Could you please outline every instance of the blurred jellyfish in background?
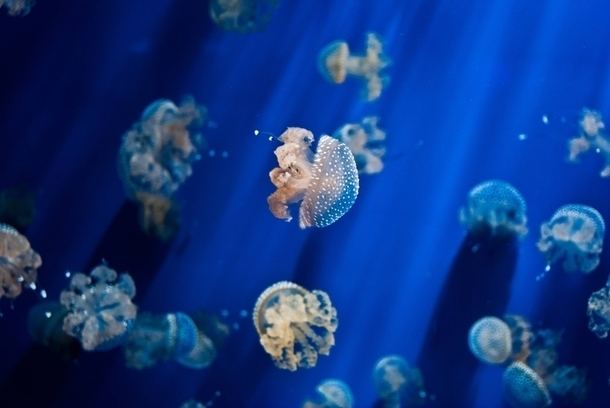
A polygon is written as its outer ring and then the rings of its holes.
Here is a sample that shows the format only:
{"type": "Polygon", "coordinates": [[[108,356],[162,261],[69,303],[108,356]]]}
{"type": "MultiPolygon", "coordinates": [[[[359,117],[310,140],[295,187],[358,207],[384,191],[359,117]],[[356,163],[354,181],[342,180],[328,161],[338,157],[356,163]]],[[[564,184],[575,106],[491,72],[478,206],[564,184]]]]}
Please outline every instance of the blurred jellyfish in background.
{"type": "Polygon", "coordinates": [[[279,3],[279,0],[211,0],[209,7],[210,15],[215,24],[227,31],[234,31],[244,33],[256,31],[264,28],[270,20],[272,15],[279,3]]]}
{"type": "Polygon", "coordinates": [[[517,315],[506,315],[503,320],[510,329],[511,345],[511,350],[510,361],[523,361],[531,354],[530,345],[534,342],[535,334],[531,325],[524,317],[517,315]]]}
{"type": "Polygon", "coordinates": [[[33,340],[37,343],[66,359],[74,359],[80,354],[81,350],[79,341],[73,337],[66,334],[63,330],[63,320],[69,311],[57,302],[45,302],[36,305],[31,308],[28,315],[28,330],[33,340]]]}
{"type": "Polygon", "coordinates": [[[549,269],[552,264],[561,262],[564,272],[575,272],[590,273],[598,266],[603,243],[605,229],[604,220],[597,210],[591,207],[576,204],[564,205],[555,212],[550,221],[541,225],[541,237],[537,245],[540,251],[545,255],[549,269]]]}
{"type": "Polygon", "coordinates": [[[468,344],[471,351],[476,358],[483,362],[493,364],[499,364],[504,362],[508,359],[512,352],[512,340],[510,328],[505,322],[498,318],[488,316],[480,319],[474,323],[469,332],[468,337],[468,344]]]}
{"type": "Polygon", "coordinates": [[[515,408],[541,408],[549,406],[552,402],[550,394],[544,382],[535,371],[530,368],[525,364],[520,362],[516,362],[507,367],[503,375],[503,388],[504,396],[509,405],[515,408]]]}
{"type": "Polygon", "coordinates": [[[527,232],[526,203],[520,193],[511,185],[501,180],[491,180],[480,183],[469,192],[467,205],[460,210],[460,222],[474,235],[489,233],[493,235],[523,237],[527,232]]]}
{"type": "Polygon", "coordinates": [[[376,364],[373,371],[373,379],[377,393],[385,408],[396,408],[401,406],[405,406],[409,407],[422,405],[425,403],[427,394],[424,388],[424,381],[420,370],[408,364],[402,357],[395,355],[391,355],[382,358],[376,364]]]}
{"type": "Polygon", "coordinates": [[[339,140],[348,146],[354,157],[358,170],[360,174],[374,174],[382,171],[384,165],[382,159],[386,152],[385,145],[386,132],[381,129],[377,126],[379,118],[371,116],[364,118],[360,124],[356,123],[346,124],[333,133],[333,137],[339,140]]]}
{"type": "Polygon", "coordinates": [[[129,274],[118,274],[105,265],[99,265],[93,269],[89,276],[79,273],[73,274],[68,289],[61,292],[60,302],[69,311],[63,321],[63,328],[66,333],[78,339],[85,351],[97,351],[108,350],[117,346],[123,342],[136,317],[137,310],[132,301],[136,291],[135,285],[129,274]]]}
{"type": "Polygon", "coordinates": [[[42,262],[41,257],[31,247],[29,241],[14,228],[5,224],[0,224],[0,299],[3,297],[13,299],[20,295],[24,287],[36,290],[37,269],[41,266],[42,262]]]}
{"type": "Polygon", "coordinates": [[[173,201],[172,196],[191,174],[193,162],[200,158],[199,152],[202,142],[201,134],[193,133],[195,127],[200,127],[206,117],[206,109],[196,104],[192,98],[186,98],[179,107],[170,101],[162,99],[154,102],[146,108],[140,121],[134,124],[124,137],[119,153],[119,171],[128,197],[140,204],[140,222],[145,232],[155,235],[162,239],[170,239],[178,227],[178,212],[173,201]]]}
{"type": "Polygon", "coordinates": [[[206,408],[206,405],[205,405],[199,401],[193,400],[187,400],[189,401],[185,401],[180,407],[181,408],[206,408]]]}
{"type": "Polygon", "coordinates": [[[336,309],[332,305],[329,297],[325,292],[318,290],[309,291],[294,283],[283,281],[275,284],[266,289],[257,300],[253,312],[254,325],[260,338],[260,343],[273,360],[277,367],[294,371],[300,367],[310,368],[315,366],[319,355],[329,355],[330,349],[335,343],[334,334],[338,325],[336,309]]]}
{"type": "Polygon", "coordinates": [[[11,188],[0,191],[0,223],[11,225],[16,229],[22,231],[28,227],[32,223],[35,213],[35,204],[36,196],[34,192],[24,188],[16,187],[18,188],[11,188]]]}
{"type": "Polygon", "coordinates": [[[35,0],[0,0],[0,10],[4,5],[7,10],[10,16],[24,16],[28,14],[35,3],[35,0]]]}
{"type": "Polygon", "coordinates": [[[299,210],[299,226],[303,229],[309,227],[326,227],[341,218],[354,204],[358,194],[359,184],[358,172],[354,158],[348,147],[332,137],[322,136],[319,141],[315,155],[309,148],[314,139],[312,132],[302,128],[289,128],[278,139],[284,144],[275,150],[279,166],[271,170],[269,176],[272,182],[278,189],[267,198],[270,211],[277,218],[288,221],[293,220],[287,205],[302,201],[299,210]]]}
{"type": "Polygon", "coordinates": [[[589,320],[588,324],[589,330],[593,332],[598,338],[606,338],[610,329],[610,281],[609,279],[605,286],[601,289],[592,293],[588,300],[587,313],[589,320]]]}
{"type": "Polygon", "coordinates": [[[364,81],[365,87],[363,92],[364,96],[367,101],[372,101],[378,98],[389,79],[380,72],[389,65],[390,61],[383,52],[383,44],[376,34],[372,33],[368,33],[366,43],[366,51],[365,55],[351,55],[348,44],[344,41],[335,41],[329,44],[319,53],[318,66],[321,73],[329,82],[337,84],[343,83],[348,75],[360,77],[364,81]]]}
{"type": "Polygon", "coordinates": [[[610,141],[606,135],[602,132],[605,127],[600,113],[595,111],[584,108],[581,115],[580,126],[580,134],[569,141],[569,160],[575,162],[580,158],[578,157],[592,148],[598,153],[603,155],[605,160],[605,164],[600,174],[601,177],[610,177],[610,141]]]}
{"type": "Polygon", "coordinates": [[[351,408],[353,405],[353,395],[348,385],[339,380],[333,379],[328,379],[319,384],[316,388],[317,397],[313,399],[305,401],[301,408],[351,408]]]}

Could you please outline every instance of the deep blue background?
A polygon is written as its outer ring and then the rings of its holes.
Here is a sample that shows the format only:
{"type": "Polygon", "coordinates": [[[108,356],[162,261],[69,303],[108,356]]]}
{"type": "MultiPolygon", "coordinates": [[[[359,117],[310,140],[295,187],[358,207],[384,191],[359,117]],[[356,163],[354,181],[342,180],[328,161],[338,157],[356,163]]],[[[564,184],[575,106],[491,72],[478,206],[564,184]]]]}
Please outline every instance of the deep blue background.
{"type": "Polygon", "coordinates": [[[450,319],[433,321],[440,308],[451,309],[460,323],[460,299],[475,303],[483,316],[492,306],[523,315],[544,326],[565,330],[561,362],[590,367],[591,384],[590,407],[607,406],[610,395],[610,341],[599,341],[586,328],[586,298],[605,283],[610,259],[604,254],[600,268],[589,276],[568,276],[556,270],[539,283],[534,278],[544,270],[544,259],[535,247],[539,225],[564,203],[577,202],[597,207],[606,218],[610,218],[610,181],[599,178],[603,160],[591,153],[578,164],[566,163],[566,140],[576,133],[580,109],[587,105],[609,115],[610,5],[606,1],[372,0],[364,1],[284,0],[266,31],[247,35],[223,32],[210,21],[205,0],[40,1],[27,18],[0,18],[0,188],[24,184],[38,193],[36,219],[26,234],[44,261],[38,281],[55,300],[66,283],[65,270],[86,271],[105,258],[114,269],[132,272],[139,290],[135,299],[141,310],[160,312],[228,309],[232,315],[251,309],[259,293],[272,283],[286,279],[329,292],[341,320],[331,357],[322,357],[315,368],[291,373],[276,369],[264,353],[249,320],[243,321],[211,368],[197,372],[169,363],[141,372],[125,369],[120,351],[84,355],[75,363],[63,362],[31,344],[25,325],[28,308],[40,298],[25,292],[13,305],[2,299],[0,327],[0,376],[3,406],[103,407],[114,406],[176,407],[187,398],[209,399],[220,389],[219,406],[295,407],[326,377],[342,378],[353,389],[357,406],[373,406],[375,397],[370,374],[377,358],[395,352],[420,365],[438,401],[450,397],[454,406],[501,407],[501,367],[475,366],[472,380],[457,395],[451,386],[473,362],[462,335],[447,335],[445,348],[426,348],[425,340],[435,328],[437,337],[450,319]],[[306,127],[318,135],[370,114],[379,115],[388,135],[386,166],[382,174],[361,178],[361,194],[351,212],[327,229],[304,231],[271,217],[265,199],[273,189],[267,174],[275,164],[274,143],[252,133],[255,128],[279,134],[288,126],[306,127]],[[152,100],[162,97],[178,100],[189,93],[206,106],[217,127],[203,131],[210,147],[230,157],[203,157],[180,192],[184,226],[173,243],[165,246],[143,236],[138,229],[135,210],[126,200],[115,166],[121,137],[152,100]],[[527,199],[530,234],[520,244],[509,268],[470,260],[457,214],[470,187],[488,178],[503,178],[517,187],[527,199]],[[345,39],[354,50],[362,50],[367,30],[379,33],[392,60],[390,84],[377,102],[366,104],[360,98],[360,82],[351,80],[339,87],[326,83],[316,69],[317,54],[330,40],[345,39]],[[426,373],[426,357],[437,350],[445,361],[426,373]],[[499,267],[509,280],[493,280],[499,267]],[[459,344],[456,357],[447,353],[459,344]]]}

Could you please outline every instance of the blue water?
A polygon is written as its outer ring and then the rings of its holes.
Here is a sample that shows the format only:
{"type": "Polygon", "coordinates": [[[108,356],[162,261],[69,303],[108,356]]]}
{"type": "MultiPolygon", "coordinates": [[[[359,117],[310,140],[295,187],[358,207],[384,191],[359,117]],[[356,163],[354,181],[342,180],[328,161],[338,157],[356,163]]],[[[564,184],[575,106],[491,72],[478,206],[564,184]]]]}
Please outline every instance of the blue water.
{"type": "Polygon", "coordinates": [[[210,21],[204,0],[40,1],[25,18],[0,18],[0,189],[23,184],[37,193],[36,216],[26,235],[44,259],[38,282],[54,300],[67,283],[64,271],[87,271],[104,259],[115,269],[131,273],[139,290],[134,300],[141,310],[162,313],[203,309],[216,312],[226,309],[240,328],[228,339],[213,366],[198,372],[170,362],[142,372],[125,368],[120,350],[83,354],[74,362],[65,362],[31,342],[26,327],[27,311],[41,299],[29,291],[12,303],[2,298],[0,328],[0,398],[2,406],[89,407],[176,407],[189,398],[209,401],[218,389],[217,407],[297,407],[325,377],[339,378],[351,386],[357,407],[374,406],[375,394],[371,376],[375,361],[386,354],[399,354],[421,368],[429,391],[438,397],[430,406],[502,408],[501,367],[485,367],[475,362],[465,345],[469,314],[518,313],[543,326],[564,330],[560,362],[588,368],[591,389],[585,407],[602,407],[610,404],[610,342],[598,340],[586,327],[586,299],[606,282],[610,259],[605,251],[598,269],[589,276],[569,276],[554,270],[542,281],[535,281],[546,265],[536,246],[539,225],[564,203],[585,203],[610,218],[610,181],[598,177],[603,159],[590,154],[578,164],[567,163],[567,139],[576,134],[580,110],[585,106],[610,115],[610,43],[609,4],[601,0],[475,1],[438,0],[282,1],[266,30],[245,35],[223,31],[210,21]],[[254,128],[278,134],[288,126],[302,126],[320,135],[368,115],[378,115],[388,135],[385,168],[379,175],[361,177],[360,196],[350,212],[329,228],[304,231],[271,217],[265,199],[274,189],[268,179],[277,143],[253,134],[254,128]],[[188,93],[207,106],[215,126],[203,130],[209,147],[229,155],[202,158],[179,193],[183,223],[176,240],[165,245],[140,233],[134,206],[127,201],[115,167],[121,137],[151,101],[162,97],[178,100],[188,93]],[[335,347],[314,368],[293,373],[276,369],[263,351],[249,319],[239,319],[239,310],[251,310],[259,293],[280,279],[327,291],[340,315],[335,347]],[[530,234],[513,248],[485,248],[480,258],[472,254],[457,215],[470,187],[492,177],[506,180],[519,189],[527,201],[530,234]],[[358,80],[336,87],[323,80],[316,67],[318,52],[329,42],[341,38],[360,51],[367,31],[379,33],[392,60],[389,85],[377,102],[363,103],[358,80]]]}

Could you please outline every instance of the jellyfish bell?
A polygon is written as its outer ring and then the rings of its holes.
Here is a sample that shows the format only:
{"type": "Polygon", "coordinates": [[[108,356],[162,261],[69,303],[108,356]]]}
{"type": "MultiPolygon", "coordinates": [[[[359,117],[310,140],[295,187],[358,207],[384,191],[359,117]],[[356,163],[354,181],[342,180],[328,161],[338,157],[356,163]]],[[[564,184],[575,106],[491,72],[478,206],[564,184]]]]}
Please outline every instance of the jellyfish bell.
{"type": "Polygon", "coordinates": [[[405,359],[397,355],[390,355],[380,359],[376,364],[373,371],[373,379],[378,396],[384,403],[384,407],[398,407],[402,405],[411,406],[417,406],[422,404],[425,399],[425,395],[423,379],[420,370],[409,365],[405,359]]]}
{"type": "Polygon", "coordinates": [[[503,375],[503,390],[506,401],[514,408],[541,408],[549,406],[552,402],[551,396],[542,378],[533,370],[525,364],[521,362],[515,362],[506,368],[503,375]]]}
{"type": "Polygon", "coordinates": [[[499,364],[505,362],[511,354],[512,350],[512,341],[510,328],[505,322],[496,317],[484,317],[475,322],[469,331],[468,340],[469,347],[474,356],[482,362],[493,364],[499,364]]]}
{"type": "Polygon", "coordinates": [[[341,84],[345,81],[347,74],[347,63],[350,52],[348,44],[343,41],[334,41],[323,48],[319,55],[318,65],[320,73],[330,82],[337,84],[341,84]]]}

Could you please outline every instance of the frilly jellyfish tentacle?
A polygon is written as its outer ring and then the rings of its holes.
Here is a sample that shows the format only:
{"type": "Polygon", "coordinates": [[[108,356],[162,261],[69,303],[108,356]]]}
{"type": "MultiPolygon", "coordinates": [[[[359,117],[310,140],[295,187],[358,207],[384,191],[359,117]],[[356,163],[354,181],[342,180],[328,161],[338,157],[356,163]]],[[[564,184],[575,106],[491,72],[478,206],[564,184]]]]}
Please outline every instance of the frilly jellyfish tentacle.
{"type": "Polygon", "coordinates": [[[34,290],[37,277],[37,270],[42,264],[42,260],[39,254],[34,251],[31,247],[29,241],[14,228],[8,225],[0,223],[0,299],[4,297],[13,299],[20,295],[24,287],[28,287],[34,290]]]}
{"type": "Polygon", "coordinates": [[[587,309],[587,314],[589,319],[588,324],[588,328],[599,338],[606,338],[610,329],[610,279],[604,288],[592,293],[588,300],[587,309]]]}
{"type": "Polygon", "coordinates": [[[580,123],[580,134],[572,139],[568,142],[569,156],[569,161],[576,162],[582,154],[593,148],[599,153],[604,156],[605,164],[600,173],[601,177],[610,177],[610,141],[607,135],[601,132],[606,128],[600,113],[595,111],[584,108],[582,111],[580,123]]]}
{"type": "Polygon", "coordinates": [[[420,405],[425,401],[426,395],[423,378],[420,370],[408,364],[405,359],[397,355],[392,355],[381,358],[376,364],[373,371],[373,378],[379,398],[383,401],[386,408],[397,408],[401,406],[416,406],[420,405]]]}
{"type": "Polygon", "coordinates": [[[374,174],[382,171],[383,167],[383,163],[382,158],[385,154],[385,143],[386,133],[377,127],[378,117],[365,117],[360,124],[354,123],[347,124],[343,126],[334,133],[333,137],[346,144],[354,156],[357,167],[360,174],[374,174]]]}

